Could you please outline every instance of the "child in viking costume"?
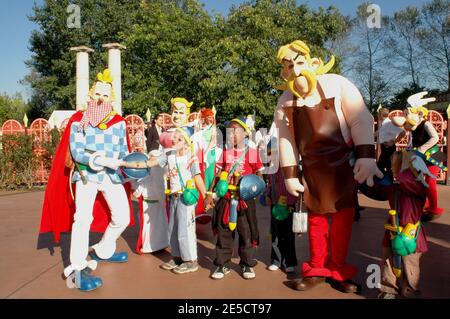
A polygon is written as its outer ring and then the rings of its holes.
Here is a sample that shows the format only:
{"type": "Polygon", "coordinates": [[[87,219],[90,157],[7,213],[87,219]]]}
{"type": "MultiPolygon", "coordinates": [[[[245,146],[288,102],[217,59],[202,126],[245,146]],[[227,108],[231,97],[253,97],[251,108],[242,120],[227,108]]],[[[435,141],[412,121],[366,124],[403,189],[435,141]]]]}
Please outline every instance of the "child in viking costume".
{"type": "MultiPolygon", "coordinates": [[[[277,162],[275,166],[279,169],[274,173],[266,175],[268,181],[265,196],[265,205],[270,207],[271,218],[270,225],[270,232],[272,244],[271,255],[271,263],[267,269],[271,271],[275,271],[281,268],[287,273],[291,273],[295,271],[295,267],[298,265],[296,256],[295,245],[295,235],[293,232],[293,213],[295,210],[295,205],[298,199],[290,194],[286,189],[284,182],[284,178],[277,162]]],[[[277,138],[272,138],[267,146],[267,155],[278,160],[279,156],[273,153],[278,153],[277,138]]]]}
{"type": "Polygon", "coordinates": [[[326,65],[319,59],[311,57],[309,47],[302,41],[298,40],[279,48],[277,59],[282,66],[281,76],[285,82],[280,88],[284,91],[278,102],[274,118],[279,132],[280,163],[288,192],[297,197],[304,191],[304,199],[307,206],[310,250],[310,260],[302,265],[302,279],[294,284],[294,288],[302,291],[310,289],[327,280],[334,288],[347,293],[360,291],[360,286],[351,280],[356,275],[357,269],[346,262],[357,200],[356,180],[361,183],[367,181],[369,185],[373,185],[373,176],[384,177],[376,165],[373,127],[374,121],[355,85],[342,76],[334,74],[326,74],[333,66],[334,58],[326,65]],[[303,178],[303,186],[298,179],[298,166],[299,154],[302,158],[303,178]],[[329,216],[332,220],[330,228],[329,216]]]}
{"type": "Polygon", "coordinates": [[[205,185],[208,190],[214,179],[215,173],[215,167],[217,155],[218,149],[216,148],[217,144],[217,135],[215,117],[215,109],[202,108],[200,112],[200,135],[198,140],[200,148],[202,152],[205,180],[205,185]]]}
{"type": "MultiPolygon", "coordinates": [[[[199,159],[200,169],[205,182],[206,189],[208,189],[212,183],[216,174],[216,163],[221,154],[221,149],[217,147],[217,131],[215,115],[216,115],[216,111],[214,107],[212,109],[206,108],[202,108],[199,113],[199,120],[198,131],[194,134],[193,139],[198,147],[197,156],[199,159]]],[[[211,220],[211,216],[206,211],[203,205],[204,198],[201,198],[197,206],[196,218],[197,222],[204,224],[211,220]]]]}
{"type": "MultiPolygon", "coordinates": [[[[168,232],[169,221],[166,206],[166,185],[167,167],[162,167],[156,166],[151,168],[149,175],[142,179],[137,181],[137,187],[133,195],[139,199],[140,229],[136,250],[139,254],[146,253],[151,253],[162,250],[169,247],[169,230],[168,232]]],[[[149,157],[157,157],[161,156],[163,150],[161,146],[158,150],[154,150],[149,153],[149,157]]]]}
{"type": "MultiPolygon", "coordinates": [[[[426,161],[429,170],[436,177],[440,170],[445,168],[442,163],[446,160],[446,156],[440,151],[438,146],[439,138],[437,131],[432,124],[427,120],[428,112],[424,105],[435,100],[435,98],[423,98],[428,92],[423,92],[412,95],[408,99],[409,106],[404,117],[395,117],[392,122],[409,132],[408,147],[417,151],[426,161]]],[[[438,201],[437,184],[435,178],[427,177],[426,181],[429,186],[427,189],[427,202],[424,209],[424,216],[426,220],[438,218],[443,213],[443,209],[438,207],[438,201]]]]}
{"type": "MultiPolygon", "coordinates": [[[[139,254],[156,252],[164,249],[169,246],[168,224],[169,212],[167,206],[167,181],[167,168],[156,166],[151,169],[148,176],[142,179],[137,181],[137,187],[133,195],[139,199],[139,209],[140,227],[136,249],[139,254]]],[[[153,126],[147,131],[147,149],[149,157],[157,157],[161,155],[164,150],[160,142],[160,136],[165,131],[163,127],[164,122],[162,114],[158,114],[153,122],[153,126]]]]}
{"type": "Polygon", "coordinates": [[[170,191],[169,210],[170,208],[169,225],[169,242],[173,259],[161,265],[162,269],[171,271],[177,274],[181,274],[198,271],[197,254],[197,241],[196,234],[195,213],[196,205],[200,195],[205,196],[206,191],[199,167],[198,160],[195,156],[194,151],[194,145],[191,139],[193,132],[193,127],[176,127],[172,135],[172,150],[158,157],[152,157],[149,162],[149,166],[156,166],[167,167],[169,177],[170,191]]]}
{"type": "MultiPolygon", "coordinates": [[[[199,113],[198,119],[189,122],[189,118],[193,102],[190,102],[184,98],[178,97],[171,99],[171,117],[174,127],[186,126],[193,127],[195,132],[191,139],[194,145],[195,155],[198,159],[203,180],[209,185],[214,177],[215,165],[216,159],[219,155],[216,143],[215,108],[211,109],[203,108],[199,113]]],[[[196,209],[196,222],[203,224],[207,223],[211,220],[211,216],[207,213],[203,206],[203,197],[200,197],[196,209]]],[[[169,130],[161,135],[162,145],[166,141],[171,142],[174,130],[169,130]]]]}
{"type": "Polygon", "coordinates": [[[210,187],[205,202],[205,208],[211,207],[213,203],[212,191],[216,185],[216,195],[220,198],[215,206],[212,225],[214,232],[217,236],[215,264],[217,268],[212,275],[212,279],[221,279],[230,272],[229,264],[231,260],[236,227],[239,237],[239,252],[242,275],[245,279],[252,279],[256,277],[253,268],[256,264],[254,257],[254,251],[259,242],[259,235],[256,214],[256,206],[254,197],[244,195],[245,187],[244,179],[248,176],[252,185],[247,187],[255,192],[256,196],[261,194],[265,187],[264,181],[253,173],[261,176],[264,169],[257,149],[249,145],[248,138],[252,133],[244,121],[240,119],[233,119],[227,129],[227,138],[230,143],[230,147],[223,151],[222,156],[217,165],[219,172],[210,187]],[[221,176],[219,182],[217,176],[221,176]]]}
{"type": "Polygon", "coordinates": [[[71,118],[56,152],[54,161],[45,195],[41,225],[41,232],[53,231],[57,242],[60,232],[71,230],[70,264],[63,272],[70,280],[73,276],[76,286],[83,291],[94,290],[102,285],[102,280],[91,275],[91,271],[96,268],[96,261],[126,262],[129,255],[125,252],[115,252],[117,239],[129,224],[132,213],[130,199],[124,186],[122,174],[118,169],[122,159],[129,153],[129,144],[125,120],[114,111],[112,103],[114,99],[112,87],[112,78],[108,69],[98,74],[97,79],[91,90],[86,112],[76,112],[71,118]],[[89,230],[105,232],[101,241],[92,247],[89,253],[89,230]],[[70,183],[76,183],[76,195],[74,201],[68,193],[70,183]],[[76,169],[70,181],[71,166],[76,169]],[[92,260],[87,261],[88,252],[91,256],[92,260]],[[97,197],[98,192],[102,195],[97,197]]]}
{"type": "MultiPolygon", "coordinates": [[[[140,227],[136,249],[138,254],[157,252],[164,249],[169,246],[168,223],[169,215],[167,197],[167,168],[156,166],[151,169],[148,176],[135,182],[137,186],[133,194],[139,201],[139,211],[140,227]]],[[[155,117],[154,123],[147,133],[148,138],[147,142],[148,154],[149,157],[159,157],[165,151],[160,142],[160,137],[165,131],[163,127],[163,116],[160,114],[155,117]]]]}
{"type": "Polygon", "coordinates": [[[427,180],[435,178],[429,170],[421,157],[413,152],[404,150],[395,152],[392,157],[392,169],[395,180],[394,184],[380,185],[375,185],[373,192],[383,193],[389,201],[390,207],[388,222],[385,226],[386,231],[383,243],[383,259],[379,298],[388,299],[394,299],[398,295],[408,298],[417,297],[420,293],[418,288],[420,273],[420,258],[428,249],[423,225],[420,222],[426,197],[427,180]]]}

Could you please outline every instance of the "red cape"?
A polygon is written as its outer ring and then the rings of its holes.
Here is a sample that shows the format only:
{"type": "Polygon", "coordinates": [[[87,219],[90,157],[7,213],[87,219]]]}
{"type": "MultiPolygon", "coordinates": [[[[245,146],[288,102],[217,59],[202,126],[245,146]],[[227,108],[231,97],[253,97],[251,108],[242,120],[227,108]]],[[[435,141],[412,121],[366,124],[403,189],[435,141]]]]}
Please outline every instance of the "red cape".
{"type": "Polygon", "coordinates": [[[143,196],[140,196],[139,199],[139,222],[140,220],[139,226],[140,224],[138,238],[136,246],[136,252],[140,255],[144,254],[143,253],[141,249],[142,249],[143,245],[143,233],[144,217],[143,212],[144,214],[143,205],[143,196]]]}
{"type": "MultiPolygon", "coordinates": [[[[205,210],[203,203],[204,199],[202,195],[200,193],[199,195],[199,199],[197,203],[196,212],[196,219],[197,223],[201,224],[205,224],[210,222],[211,221],[211,217],[205,210]]],[[[197,153],[197,157],[199,160],[199,165],[203,181],[205,181],[205,175],[206,165],[203,150],[199,149],[197,153]]]]}
{"type": "MultiPolygon", "coordinates": [[[[61,232],[67,232],[71,231],[75,209],[75,203],[70,193],[70,168],[65,166],[65,158],[69,147],[70,133],[70,128],[73,122],[81,121],[83,114],[80,110],[71,117],[65,130],[64,131],[54,156],[53,163],[45,193],[40,226],[40,233],[53,232],[55,242],[59,242],[61,232]]],[[[91,225],[91,231],[96,232],[104,232],[111,219],[110,210],[101,192],[99,192],[96,198],[93,211],[93,221],[91,225]]],[[[130,225],[134,225],[134,219],[131,201],[131,186],[129,182],[124,184],[128,199],[130,211],[130,225]]],[[[109,126],[125,120],[122,116],[116,115],[106,124],[109,126]]],[[[130,143],[127,129],[127,141],[130,152],[130,143]]]]}
{"type": "MultiPolygon", "coordinates": [[[[204,159],[203,149],[199,149],[197,152],[197,157],[199,161],[199,167],[201,172],[201,176],[204,182],[205,180],[205,171],[206,165],[204,159]]],[[[203,203],[204,199],[200,193],[199,194],[199,198],[196,209],[196,217],[200,215],[203,215],[205,212],[203,203]]]]}

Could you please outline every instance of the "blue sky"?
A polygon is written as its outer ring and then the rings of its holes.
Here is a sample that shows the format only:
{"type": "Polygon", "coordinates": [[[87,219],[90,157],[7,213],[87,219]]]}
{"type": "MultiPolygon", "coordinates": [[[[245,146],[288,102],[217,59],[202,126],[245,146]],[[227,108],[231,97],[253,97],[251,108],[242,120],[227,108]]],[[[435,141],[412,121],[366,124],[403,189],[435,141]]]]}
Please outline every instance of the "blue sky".
{"type": "MultiPolygon", "coordinates": [[[[28,49],[29,44],[28,41],[32,30],[37,26],[27,20],[27,16],[32,14],[32,7],[35,2],[41,4],[44,0],[0,0],[0,43],[2,43],[2,48],[0,51],[0,93],[14,94],[19,91],[24,97],[28,98],[30,94],[28,88],[18,83],[29,71],[26,67],[24,62],[31,57],[31,53],[28,49]]],[[[321,6],[326,7],[330,5],[334,5],[340,9],[343,14],[348,15],[353,15],[358,5],[365,0],[311,0],[309,1],[297,0],[298,3],[307,3],[315,9],[321,6]]],[[[394,12],[409,5],[421,6],[426,0],[375,0],[372,2],[378,4],[381,8],[383,15],[390,15],[394,12]]],[[[232,5],[239,5],[244,0],[201,0],[207,10],[211,12],[216,12],[225,15],[232,5]]]]}

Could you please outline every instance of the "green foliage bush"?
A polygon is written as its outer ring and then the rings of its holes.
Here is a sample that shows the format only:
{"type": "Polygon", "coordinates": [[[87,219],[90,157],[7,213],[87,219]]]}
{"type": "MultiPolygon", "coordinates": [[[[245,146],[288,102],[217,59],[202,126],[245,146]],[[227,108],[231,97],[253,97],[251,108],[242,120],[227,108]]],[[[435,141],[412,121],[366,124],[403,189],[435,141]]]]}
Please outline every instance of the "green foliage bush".
{"type": "Polygon", "coordinates": [[[50,140],[48,141],[44,141],[42,145],[45,151],[43,155],[46,169],[50,170],[52,165],[53,160],[53,156],[59,143],[61,137],[61,133],[58,129],[54,128],[50,131],[50,140]]]}
{"type": "Polygon", "coordinates": [[[32,188],[34,180],[34,173],[36,166],[36,160],[33,154],[33,140],[32,136],[24,134],[14,134],[12,135],[6,135],[1,137],[2,148],[0,151],[0,188],[5,189],[16,189],[25,187],[29,189],[32,188]]]}
{"type": "Polygon", "coordinates": [[[0,127],[6,120],[13,119],[18,120],[20,123],[22,120],[24,115],[28,109],[28,105],[20,94],[10,95],[4,93],[0,93],[0,127]]]}

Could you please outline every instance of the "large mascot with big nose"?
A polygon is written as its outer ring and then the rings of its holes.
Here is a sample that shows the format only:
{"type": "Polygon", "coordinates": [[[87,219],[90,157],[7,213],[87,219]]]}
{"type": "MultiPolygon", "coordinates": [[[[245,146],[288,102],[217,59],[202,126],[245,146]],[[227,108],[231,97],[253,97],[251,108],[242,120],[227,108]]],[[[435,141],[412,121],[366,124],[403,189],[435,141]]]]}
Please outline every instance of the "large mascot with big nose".
{"type": "Polygon", "coordinates": [[[351,280],[358,270],[346,262],[354,215],[357,204],[357,182],[372,186],[374,175],[382,179],[383,175],[377,168],[375,159],[374,128],[374,120],[366,107],[359,91],[348,79],[336,74],[326,74],[334,65],[334,56],[326,65],[319,59],[311,57],[309,47],[302,41],[298,40],[279,48],[277,60],[282,66],[281,76],[285,83],[278,88],[285,90],[280,98],[274,117],[275,124],[279,131],[280,162],[287,189],[293,196],[300,196],[303,191],[308,212],[310,254],[310,260],[302,265],[302,279],[296,282],[294,288],[298,290],[308,290],[327,280],[334,288],[347,293],[360,291],[360,286],[351,280]],[[303,177],[301,183],[298,177],[298,163],[300,155],[302,160],[303,177]],[[328,224],[331,216],[331,228],[328,224]]]}

